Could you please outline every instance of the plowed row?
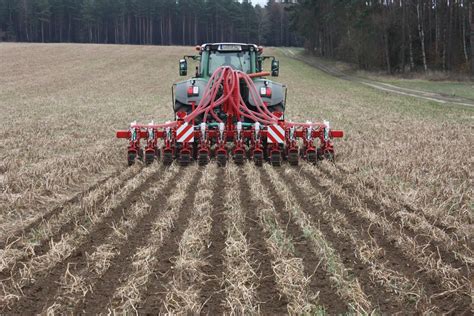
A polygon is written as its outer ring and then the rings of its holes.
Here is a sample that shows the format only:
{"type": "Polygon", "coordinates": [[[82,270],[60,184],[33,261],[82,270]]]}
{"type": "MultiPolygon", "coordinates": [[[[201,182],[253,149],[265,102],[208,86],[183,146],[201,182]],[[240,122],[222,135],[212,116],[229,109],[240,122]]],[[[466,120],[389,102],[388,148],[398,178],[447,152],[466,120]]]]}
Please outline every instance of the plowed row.
{"type": "Polygon", "coordinates": [[[214,161],[207,167],[152,164],[126,167],[126,141],[114,139],[114,130],[124,129],[131,120],[165,122],[171,115],[169,86],[178,79],[175,67],[179,57],[193,52],[192,48],[182,47],[0,43],[0,191],[0,314],[103,314],[116,313],[225,314],[391,314],[396,313],[469,314],[472,293],[473,243],[473,110],[452,105],[439,106],[426,101],[387,94],[332,77],[281,54],[279,48],[270,51],[281,60],[282,70],[278,81],[289,85],[287,118],[297,121],[328,119],[334,127],[343,129],[347,137],[335,143],[337,164],[322,162],[315,166],[303,162],[297,167],[256,167],[250,163],[219,168],[214,161]]]}
{"type": "MultiPolygon", "coordinates": [[[[129,312],[216,313],[312,313],[322,311],[330,313],[359,312],[391,313],[406,309],[421,312],[465,312],[469,310],[468,273],[470,254],[467,250],[451,248],[445,241],[429,241],[413,227],[397,220],[396,209],[386,208],[367,194],[359,192],[356,184],[340,180],[344,172],[330,165],[273,168],[269,166],[257,168],[250,164],[240,167],[232,165],[222,169],[212,164],[204,168],[194,166],[182,169],[175,166],[166,169],[160,166],[130,169],[97,184],[81,194],[82,199],[73,199],[64,207],[55,208],[38,221],[25,227],[11,238],[2,241],[4,264],[1,271],[2,293],[2,313],[107,313],[111,311],[129,312]],[[34,246],[27,242],[30,235],[44,231],[34,246]]],[[[432,225],[414,209],[410,214],[427,225],[432,225]]]]}

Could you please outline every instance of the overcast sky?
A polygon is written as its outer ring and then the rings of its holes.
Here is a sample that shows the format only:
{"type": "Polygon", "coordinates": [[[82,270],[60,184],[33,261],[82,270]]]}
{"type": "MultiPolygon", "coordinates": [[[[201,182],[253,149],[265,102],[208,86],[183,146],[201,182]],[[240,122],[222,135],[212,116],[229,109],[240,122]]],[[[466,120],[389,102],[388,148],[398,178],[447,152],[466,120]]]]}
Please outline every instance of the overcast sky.
{"type": "Polygon", "coordinates": [[[253,5],[260,4],[261,7],[262,5],[262,7],[266,5],[267,1],[268,0],[251,0],[251,1],[253,5]]]}

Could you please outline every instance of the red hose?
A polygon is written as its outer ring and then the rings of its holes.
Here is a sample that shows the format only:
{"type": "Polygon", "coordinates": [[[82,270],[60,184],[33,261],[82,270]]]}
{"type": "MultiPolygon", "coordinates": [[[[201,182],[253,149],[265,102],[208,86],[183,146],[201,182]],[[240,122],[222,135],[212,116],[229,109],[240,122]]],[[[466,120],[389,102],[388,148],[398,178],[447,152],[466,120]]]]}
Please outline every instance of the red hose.
{"type": "MultiPolygon", "coordinates": [[[[269,73],[263,73],[247,74],[241,71],[232,69],[231,67],[225,66],[218,68],[210,78],[207,84],[202,98],[195,110],[185,118],[185,122],[190,122],[198,116],[204,113],[203,122],[206,123],[209,113],[217,122],[221,123],[222,121],[217,115],[214,110],[227,102],[228,107],[224,110],[237,116],[238,119],[245,117],[259,123],[267,125],[276,124],[279,118],[269,111],[268,107],[264,103],[252,79],[256,77],[266,76],[269,73]],[[249,89],[249,97],[255,105],[256,111],[250,109],[242,98],[240,91],[240,82],[241,78],[249,89]],[[216,100],[217,95],[222,85],[223,91],[223,95],[216,100]]],[[[301,127],[320,126],[325,124],[317,123],[296,123],[290,122],[286,124],[290,127],[301,127]]]]}

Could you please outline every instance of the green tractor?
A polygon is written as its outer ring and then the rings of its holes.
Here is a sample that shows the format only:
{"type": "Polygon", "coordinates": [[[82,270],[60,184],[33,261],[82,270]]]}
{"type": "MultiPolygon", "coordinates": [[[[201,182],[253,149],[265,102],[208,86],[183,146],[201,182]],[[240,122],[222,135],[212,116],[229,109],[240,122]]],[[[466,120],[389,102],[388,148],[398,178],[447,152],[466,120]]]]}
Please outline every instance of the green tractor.
{"type": "MultiPolygon", "coordinates": [[[[193,105],[197,105],[200,102],[210,78],[216,69],[222,66],[227,66],[245,73],[253,77],[253,81],[267,107],[270,112],[277,112],[284,113],[285,109],[286,95],[286,86],[262,77],[263,63],[266,59],[271,59],[271,75],[276,78],[279,74],[279,61],[272,56],[262,56],[263,48],[254,44],[222,43],[215,43],[211,44],[205,44],[195,47],[200,55],[184,56],[179,63],[179,72],[180,76],[186,76],[188,72],[188,59],[198,62],[194,77],[190,79],[176,83],[173,90],[173,94],[174,110],[175,114],[179,112],[191,113],[193,110],[193,105]]],[[[248,87],[242,83],[241,90],[242,98],[245,102],[248,108],[256,110],[256,106],[253,99],[249,97],[248,87]]],[[[216,115],[224,121],[226,115],[223,111],[216,110],[216,115]]],[[[196,124],[200,123],[200,116],[196,120],[196,124]]],[[[246,122],[252,123],[251,119],[246,119],[246,122]]]]}

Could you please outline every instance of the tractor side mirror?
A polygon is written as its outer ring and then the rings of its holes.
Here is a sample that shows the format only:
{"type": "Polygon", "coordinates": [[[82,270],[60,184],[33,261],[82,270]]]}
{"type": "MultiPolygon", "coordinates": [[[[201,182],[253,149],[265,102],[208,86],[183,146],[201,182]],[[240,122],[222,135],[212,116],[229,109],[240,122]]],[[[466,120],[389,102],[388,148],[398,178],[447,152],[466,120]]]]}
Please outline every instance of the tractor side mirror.
{"type": "Polygon", "coordinates": [[[278,77],[279,75],[279,61],[274,59],[273,58],[271,65],[271,75],[275,77],[278,77]]]}
{"type": "Polygon", "coordinates": [[[179,62],[179,75],[182,76],[186,76],[187,74],[187,63],[186,59],[181,59],[179,62]]]}

